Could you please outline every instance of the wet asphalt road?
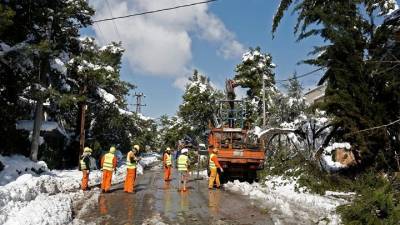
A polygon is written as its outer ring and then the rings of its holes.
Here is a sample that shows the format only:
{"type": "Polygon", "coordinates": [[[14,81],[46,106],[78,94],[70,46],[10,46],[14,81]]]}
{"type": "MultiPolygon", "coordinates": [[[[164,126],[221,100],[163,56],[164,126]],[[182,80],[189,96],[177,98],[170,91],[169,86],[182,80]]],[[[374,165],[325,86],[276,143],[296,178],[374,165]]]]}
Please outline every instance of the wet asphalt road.
{"type": "Polygon", "coordinates": [[[191,224],[195,225],[208,224],[223,225],[227,224],[238,225],[257,224],[261,225],[273,223],[266,210],[259,208],[257,203],[244,196],[237,195],[223,190],[208,190],[206,179],[200,180],[194,175],[189,178],[188,188],[188,192],[180,192],[177,190],[179,181],[173,169],[173,180],[169,182],[164,182],[161,168],[160,169],[146,170],[144,175],[140,175],[135,183],[136,194],[128,194],[123,192],[123,184],[115,185],[110,193],[104,194],[100,194],[96,203],[87,206],[77,214],[76,219],[82,220],[86,223],[105,224],[156,224],[160,225],[167,224],[191,224]]]}

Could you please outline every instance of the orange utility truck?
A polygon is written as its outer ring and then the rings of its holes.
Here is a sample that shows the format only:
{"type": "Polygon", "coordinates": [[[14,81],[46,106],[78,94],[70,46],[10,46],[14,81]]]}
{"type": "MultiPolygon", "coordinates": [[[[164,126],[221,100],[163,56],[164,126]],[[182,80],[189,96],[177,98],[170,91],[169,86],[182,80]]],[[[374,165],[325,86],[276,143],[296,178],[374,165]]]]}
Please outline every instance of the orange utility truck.
{"type": "Polygon", "coordinates": [[[251,182],[257,180],[257,171],[263,168],[265,157],[265,153],[263,145],[258,139],[249,135],[248,128],[244,126],[245,112],[244,102],[241,100],[234,100],[234,92],[235,82],[231,80],[227,80],[226,87],[227,100],[223,100],[219,102],[219,109],[213,123],[210,123],[210,131],[208,137],[208,150],[210,154],[214,148],[219,148],[218,159],[225,172],[221,174],[222,181],[237,179],[251,182]]]}

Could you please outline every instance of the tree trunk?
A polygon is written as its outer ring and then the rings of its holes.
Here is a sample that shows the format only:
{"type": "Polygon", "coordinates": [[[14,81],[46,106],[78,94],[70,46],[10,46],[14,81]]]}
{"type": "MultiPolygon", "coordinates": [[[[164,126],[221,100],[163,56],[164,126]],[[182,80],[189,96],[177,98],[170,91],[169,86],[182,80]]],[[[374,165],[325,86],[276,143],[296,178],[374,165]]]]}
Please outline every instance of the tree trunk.
{"type": "Polygon", "coordinates": [[[40,100],[39,99],[36,103],[35,110],[35,116],[34,120],[32,138],[31,147],[31,151],[30,156],[31,160],[35,161],[35,163],[38,159],[38,152],[39,144],[40,130],[42,125],[43,119],[43,102],[40,100]]]}
{"type": "MultiPolygon", "coordinates": [[[[36,101],[34,119],[33,129],[32,133],[31,150],[30,156],[31,160],[35,161],[35,163],[38,159],[38,154],[39,142],[40,132],[43,120],[43,101],[42,97],[39,97],[36,101]]],[[[38,85],[43,85],[45,82],[46,75],[48,70],[48,57],[44,57],[39,60],[38,85]]]]}

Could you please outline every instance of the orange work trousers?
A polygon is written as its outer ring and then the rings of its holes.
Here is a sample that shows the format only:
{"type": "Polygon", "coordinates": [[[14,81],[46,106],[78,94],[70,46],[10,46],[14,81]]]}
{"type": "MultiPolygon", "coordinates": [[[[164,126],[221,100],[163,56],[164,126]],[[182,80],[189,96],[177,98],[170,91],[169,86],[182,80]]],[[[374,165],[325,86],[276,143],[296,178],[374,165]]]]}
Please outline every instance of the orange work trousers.
{"type": "Polygon", "coordinates": [[[219,175],[217,171],[217,168],[210,168],[210,172],[211,172],[209,179],[209,188],[213,188],[214,184],[214,180],[215,182],[217,187],[220,187],[220,182],[219,175]]]}
{"type": "Polygon", "coordinates": [[[172,170],[171,166],[166,166],[168,167],[164,167],[164,180],[167,181],[171,180],[171,168],[172,170]]]}
{"type": "Polygon", "coordinates": [[[111,186],[112,175],[112,171],[107,170],[103,170],[103,175],[102,179],[101,188],[103,191],[108,192],[110,190],[111,186]]]}
{"type": "Polygon", "coordinates": [[[135,181],[136,177],[136,169],[127,169],[126,179],[125,180],[124,187],[124,191],[130,193],[132,193],[134,190],[135,181]]]}
{"type": "Polygon", "coordinates": [[[86,190],[88,187],[89,175],[89,171],[87,170],[82,170],[82,177],[81,188],[82,190],[86,190]]]}

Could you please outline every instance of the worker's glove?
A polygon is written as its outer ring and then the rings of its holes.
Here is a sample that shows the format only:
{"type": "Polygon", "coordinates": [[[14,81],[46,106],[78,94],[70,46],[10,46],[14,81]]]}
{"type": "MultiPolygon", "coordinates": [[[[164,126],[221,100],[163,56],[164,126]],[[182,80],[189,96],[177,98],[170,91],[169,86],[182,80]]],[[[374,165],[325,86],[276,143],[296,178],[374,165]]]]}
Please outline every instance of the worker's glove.
{"type": "Polygon", "coordinates": [[[224,171],[221,167],[220,170],[221,172],[225,172],[224,171]]]}

